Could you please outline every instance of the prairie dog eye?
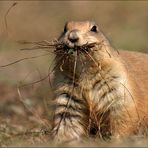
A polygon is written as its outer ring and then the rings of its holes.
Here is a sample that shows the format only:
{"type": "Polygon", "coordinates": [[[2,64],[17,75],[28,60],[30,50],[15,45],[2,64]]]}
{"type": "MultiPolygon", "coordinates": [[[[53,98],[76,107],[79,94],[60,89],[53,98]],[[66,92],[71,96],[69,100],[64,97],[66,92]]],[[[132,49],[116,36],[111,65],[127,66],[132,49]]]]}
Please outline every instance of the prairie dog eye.
{"type": "Polygon", "coordinates": [[[93,32],[97,32],[97,26],[94,25],[91,29],[90,31],[93,32]]]}
{"type": "Polygon", "coordinates": [[[67,31],[67,26],[65,25],[64,29],[64,33],[68,32],[67,31]]]}

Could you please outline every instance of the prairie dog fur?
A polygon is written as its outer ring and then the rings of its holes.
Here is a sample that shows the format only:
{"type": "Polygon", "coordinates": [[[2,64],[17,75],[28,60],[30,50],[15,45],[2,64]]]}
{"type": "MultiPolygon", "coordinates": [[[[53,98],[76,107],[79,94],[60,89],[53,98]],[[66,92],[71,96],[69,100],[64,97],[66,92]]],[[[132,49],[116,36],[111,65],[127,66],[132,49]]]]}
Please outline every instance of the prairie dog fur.
{"type": "MultiPolygon", "coordinates": [[[[55,71],[55,75],[53,84],[55,93],[53,101],[53,116],[52,135],[56,141],[61,142],[79,140],[83,137],[96,136],[98,135],[102,138],[113,136],[114,137],[127,137],[139,132],[141,123],[147,126],[147,114],[148,110],[147,101],[148,103],[147,93],[148,87],[147,80],[148,62],[143,65],[146,69],[141,73],[143,78],[142,83],[139,77],[138,84],[136,84],[136,78],[141,76],[135,74],[139,70],[140,72],[140,66],[136,67],[135,62],[132,62],[132,54],[129,52],[124,52],[120,54],[124,56],[123,61],[120,57],[114,50],[106,38],[94,22],[84,21],[86,22],[68,22],[65,26],[64,31],[57,41],[64,46],[56,49],[56,63],[57,67],[55,71]],[[132,68],[129,68],[129,61],[135,71],[132,74],[132,68]]],[[[146,60],[148,61],[148,56],[144,55],[146,60]]]]}

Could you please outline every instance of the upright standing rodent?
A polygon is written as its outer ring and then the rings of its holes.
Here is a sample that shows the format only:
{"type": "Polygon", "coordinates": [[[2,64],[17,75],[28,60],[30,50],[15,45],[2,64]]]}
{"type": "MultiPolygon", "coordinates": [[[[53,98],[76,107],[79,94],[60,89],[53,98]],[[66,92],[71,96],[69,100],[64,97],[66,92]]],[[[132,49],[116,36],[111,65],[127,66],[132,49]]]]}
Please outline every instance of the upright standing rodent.
{"type": "Polygon", "coordinates": [[[93,136],[98,135],[102,138],[107,138],[111,136],[116,137],[126,137],[142,131],[142,126],[147,126],[147,117],[148,109],[147,102],[148,78],[147,74],[148,70],[148,56],[136,53],[131,54],[130,52],[122,52],[118,55],[111,46],[106,38],[94,22],[84,21],[86,22],[70,22],[66,23],[64,30],[58,41],[62,46],[56,49],[56,67],[54,81],[53,85],[55,94],[53,101],[53,114],[52,135],[56,141],[62,142],[80,139],[84,136],[93,136]],[[120,55],[125,58],[125,62],[120,59],[120,55]],[[141,66],[142,61],[141,56],[145,61],[141,66]],[[146,69],[141,70],[142,66],[146,69]],[[132,74],[132,66],[134,70],[132,74]],[[139,84],[135,84],[137,80],[139,84]],[[129,68],[129,61],[131,66],[129,68]],[[128,62],[126,64],[126,58],[128,62]],[[138,80],[135,78],[139,77],[138,80]]]}

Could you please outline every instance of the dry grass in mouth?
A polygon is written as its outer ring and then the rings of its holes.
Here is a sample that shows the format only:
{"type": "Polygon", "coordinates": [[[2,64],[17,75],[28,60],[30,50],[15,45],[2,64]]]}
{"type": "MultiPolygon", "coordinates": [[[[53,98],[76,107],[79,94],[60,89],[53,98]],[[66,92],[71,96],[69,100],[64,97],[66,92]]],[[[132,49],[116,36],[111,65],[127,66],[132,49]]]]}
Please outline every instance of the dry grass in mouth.
{"type": "MultiPolygon", "coordinates": [[[[60,42],[57,40],[52,41],[50,42],[46,40],[36,42],[32,42],[21,40],[23,41],[18,41],[18,43],[25,44],[29,44],[33,45],[33,47],[20,49],[21,50],[31,50],[42,49],[46,49],[46,52],[48,48],[49,49],[53,48],[55,49],[54,51],[55,53],[59,51],[67,51],[65,52],[70,53],[77,50],[81,50],[83,53],[84,49],[85,51],[89,51],[89,50],[97,45],[100,45],[97,43],[91,43],[89,44],[87,43],[81,46],[76,46],[73,48],[68,47],[65,43],[61,42],[60,42]]],[[[50,52],[49,50],[48,51],[50,52]]]]}

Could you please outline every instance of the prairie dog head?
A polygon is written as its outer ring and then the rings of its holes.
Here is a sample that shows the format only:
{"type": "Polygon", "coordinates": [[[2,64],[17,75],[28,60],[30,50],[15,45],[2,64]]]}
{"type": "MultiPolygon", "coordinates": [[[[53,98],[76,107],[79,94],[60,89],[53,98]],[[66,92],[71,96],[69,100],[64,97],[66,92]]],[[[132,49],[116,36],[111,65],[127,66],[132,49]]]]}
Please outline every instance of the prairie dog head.
{"type": "Polygon", "coordinates": [[[62,33],[58,40],[58,42],[60,46],[56,48],[56,53],[57,57],[62,57],[61,63],[63,63],[62,68],[64,70],[68,71],[73,68],[76,62],[77,64],[77,71],[81,71],[83,69],[87,69],[93,65],[98,65],[95,63],[99,63],[101,61],[106,60],[106,62],[108,57],[109,59],[111,55],[110,52],[111,46],[110,46],[108,41],[103,34],[99,29],[99,28],[95,23],[95,22],[88,21],[84,21],[78,22],[71,21],[66,23],[62,33]],[[86,65],[88,66],[83,66],[86,65]]]}
{"type": "Polygon", "coordinates": [[[87,45],[92,48],[93,47],[103,42],[104,44],[108,44],[108,42],[102,33],[99,29],[99,28],[95,22],[88,21],[84,21],[78,22],[70,21],[65,24],[64,30],[62,34],[59,39],[59,41],[66,45],[68,49],[69,48],[73,48],[74,49],[78,47],[83,47],[81,46],[87,45]]]}

